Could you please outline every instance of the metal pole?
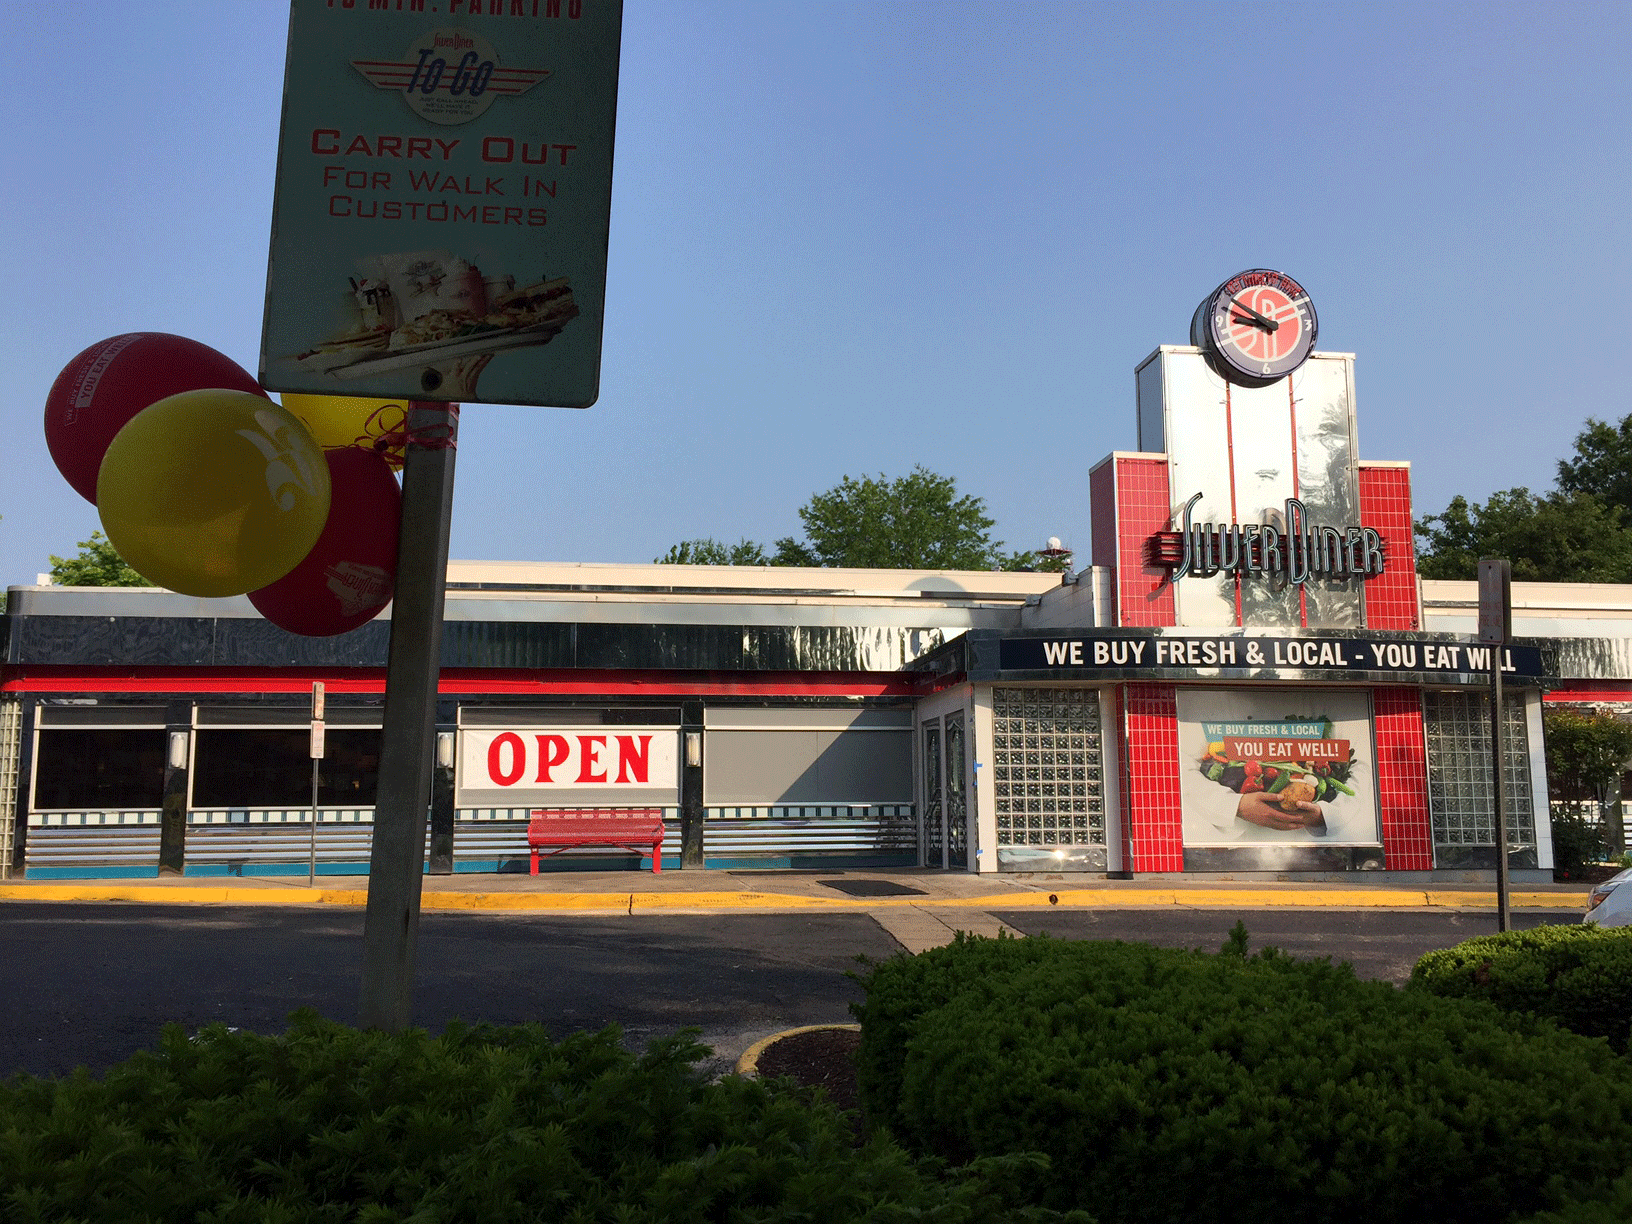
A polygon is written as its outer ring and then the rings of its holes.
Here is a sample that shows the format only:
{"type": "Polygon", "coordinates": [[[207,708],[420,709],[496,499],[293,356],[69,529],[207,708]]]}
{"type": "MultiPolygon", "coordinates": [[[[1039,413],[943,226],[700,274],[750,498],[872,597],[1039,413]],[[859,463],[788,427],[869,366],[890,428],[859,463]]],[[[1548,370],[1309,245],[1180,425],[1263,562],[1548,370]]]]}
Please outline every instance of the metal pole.
{"type": "Polygon", "coordinates": [[[1492,714],[1491,723],[1495,829],[1498,932],[1510,931],[1508,847],[1505,793],[1503,738],[1503,696],[1502,671],[1505,644],[1491,646],[1491,674],[1492,714]]]}
{"type": "Polygon", "coordinates": [[[315,887],[315,881],[317,854],[317,831],[319,815],[319,761],[314,757],[312,761],[312,782],[311,786],[312,804],[312,823],[310,845],[309,887],[315,887]]]}
{"type": "Polygon", "coordinates": [[[360,1026],[398,1032],[411,1022],[413,976],[434,749],[434,734],[459,406],[412,401],[409,406],[401,530],[392,614],[381,753],[365,924],[359,1020],[360,1026]]]}
{"type": "Polygon", "coordinates": [[[319,764],[325,752],[325,686],[323,682],[314,682],[312,688],[309,754],[312,760],[312,776],[311,793],[312,823],[310,837],[309,887],[315,888],[318,825],[319,821],[319,764]]]}

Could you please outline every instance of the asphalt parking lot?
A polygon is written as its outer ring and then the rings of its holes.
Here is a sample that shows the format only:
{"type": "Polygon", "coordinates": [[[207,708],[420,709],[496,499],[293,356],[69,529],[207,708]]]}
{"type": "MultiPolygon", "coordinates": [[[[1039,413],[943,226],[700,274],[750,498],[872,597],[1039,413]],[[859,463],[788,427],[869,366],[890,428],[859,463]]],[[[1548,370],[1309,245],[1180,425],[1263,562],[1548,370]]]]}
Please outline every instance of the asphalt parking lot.
{"type": "MultiPolygon", "coordinates": [[[[473,912],[426,912],[420,923],[414,1023],[435,1030],[452,1018],[506,1024],[539,1021],[555,1034],[619,1023],[632,1045],[692,1025],[726,1062],[760,1038],[791,1026],[849,1021],[848,1004],[862,996],[851,977],[860,956],[884,959],[902,948],[868,913],[545,914],[473,912]]],[[[154,1043],[166,1022],[194,1029],[216,1022],[268,1032],[281,1030],[290,1011],[307,1006],[343,1023],[356,1020],[363,913],[360,909],[8,901],[0,906],[0,1072],[58,1075],[83,1065],[97,1072],[154,1043]]],[[[1027,936],[1139,939],[1166,946],[1217,948],[1238,918],[1248,927],[1254,949],[1270,942],[1295,954],[1352,961],[1361,975],[1400,983],[1422,952],[1496,929],[1492,912],[1300,909],[1025,909],[992,914],[1027,936]]],[[[1516,926],[1576,919],[1570,912],[1517,914],[1516,926]]]]}

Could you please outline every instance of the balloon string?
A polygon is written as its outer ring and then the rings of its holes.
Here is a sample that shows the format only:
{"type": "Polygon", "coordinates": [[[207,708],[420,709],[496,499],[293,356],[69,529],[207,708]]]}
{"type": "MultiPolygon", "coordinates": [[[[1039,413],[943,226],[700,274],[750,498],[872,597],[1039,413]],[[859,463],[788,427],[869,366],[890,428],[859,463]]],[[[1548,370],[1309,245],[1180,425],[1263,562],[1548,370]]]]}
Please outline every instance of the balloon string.
{"type": "Polygon", "coordinates": [[[456,426],[459,416],[460,404],[439,405],[447,414],[448,420],[414,429],[407,427],[407,413],[400,404],[384,404],[365,420],[363,433],[356,440],[357,445],[374,450],[383,455],[402,455],[410,442],[424,450],[456,449],[456,426]],[[386,423],[385,416],[388,412],[394,419],[390,425],[386,423]]]}

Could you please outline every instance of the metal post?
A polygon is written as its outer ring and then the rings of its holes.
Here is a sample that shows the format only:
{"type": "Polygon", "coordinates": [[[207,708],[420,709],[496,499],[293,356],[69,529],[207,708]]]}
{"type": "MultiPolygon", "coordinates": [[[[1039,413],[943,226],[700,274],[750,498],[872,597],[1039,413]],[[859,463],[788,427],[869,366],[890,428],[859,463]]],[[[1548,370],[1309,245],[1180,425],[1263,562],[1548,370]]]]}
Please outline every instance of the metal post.
{"type": "Polygon", "coordinates": [[[1491,727],[1498,922],[1498,931],[1510,930],[1507,832],[1505,803],[1502,670],[1506,648],[1512,633],[1511,602],[1511,566],[1508,560],[1500,558],[1481,558],[1478,564],[1478,588],[1479,596],[1478,641],[1489,646],[1491,659],[1491,727]]]}
{"type": "Polygon", "coordinates": [[[1492,758],[1494,797],[1498,932],[1510,931],[1508,847],[1504,769],[1502,665],[1506,646],[1499,644],[1491,647],[1492,735],[1492,758]]]}
{"type": "Polygon", "coordinates": [[[166,714],[167,750],[164,775],[159,854],[159,870],[161,874],[184,874],[185,870],[191,734],[193,722],[192,702],[169,702],[166,714]]]}
{"type": "Polygon", "coordinates": [[[409,439],[404,462],[402,519],[392,616],[381,752],[365,924],[359,1022],[362,1027],[399,1032],[411,1022],[413,977],[434,749],[434,734],[459,406],[411,401],[408,416],[409,439]]]}
{"type": "MultiPolygon", "coordinates": [[[[430,821],[429,856],[428,873],[435,875],[453,874],[454,869],[455,777],[454,755],[457,732],[455,728],[436,731],[436,763],[433,775],[430,821]]],[[[447,712],[439,711],[438,722],[443,722],[447,712]]]]}
{"type": "Polygon", "coordinates": [[[319,763],[325,753],[325,685],[321,682],[314,682],[312,686],[311,715],[311,727],[308,752],[312,762],[311,797],[312,823],[310,833],[309,887],[315,888],[317,853],[317,838],[319,819],[319,763]]]}
{"type": "Polygon", "coordinates": [[[317,832],[319,816],[319,760],[313,756],[312,763],[311,795],[312,823],[310,841],[309,887],[315,887],[317,852],[317,832]]]}
{"type": "Polygon", "coordinates": [[[705,826],[706,810],[703,803],[703,771],[702,743],[704,732],[704,703],[698,699],[681,702],[682,758],[680,802],[682,869],[702,869],[705,865],[705,826]]]}

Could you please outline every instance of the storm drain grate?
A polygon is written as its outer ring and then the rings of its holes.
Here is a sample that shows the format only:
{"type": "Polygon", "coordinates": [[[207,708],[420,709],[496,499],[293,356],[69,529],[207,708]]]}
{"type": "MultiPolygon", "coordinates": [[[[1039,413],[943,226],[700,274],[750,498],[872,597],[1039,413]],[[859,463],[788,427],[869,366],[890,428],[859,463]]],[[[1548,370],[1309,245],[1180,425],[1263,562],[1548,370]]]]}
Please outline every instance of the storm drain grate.
{"type": "Polygon", "coordinates": [[[928,895],[922,890],[887,880],[836,880],[824,879],[815,882],[856,897],[884,896],[928,895]]]}

